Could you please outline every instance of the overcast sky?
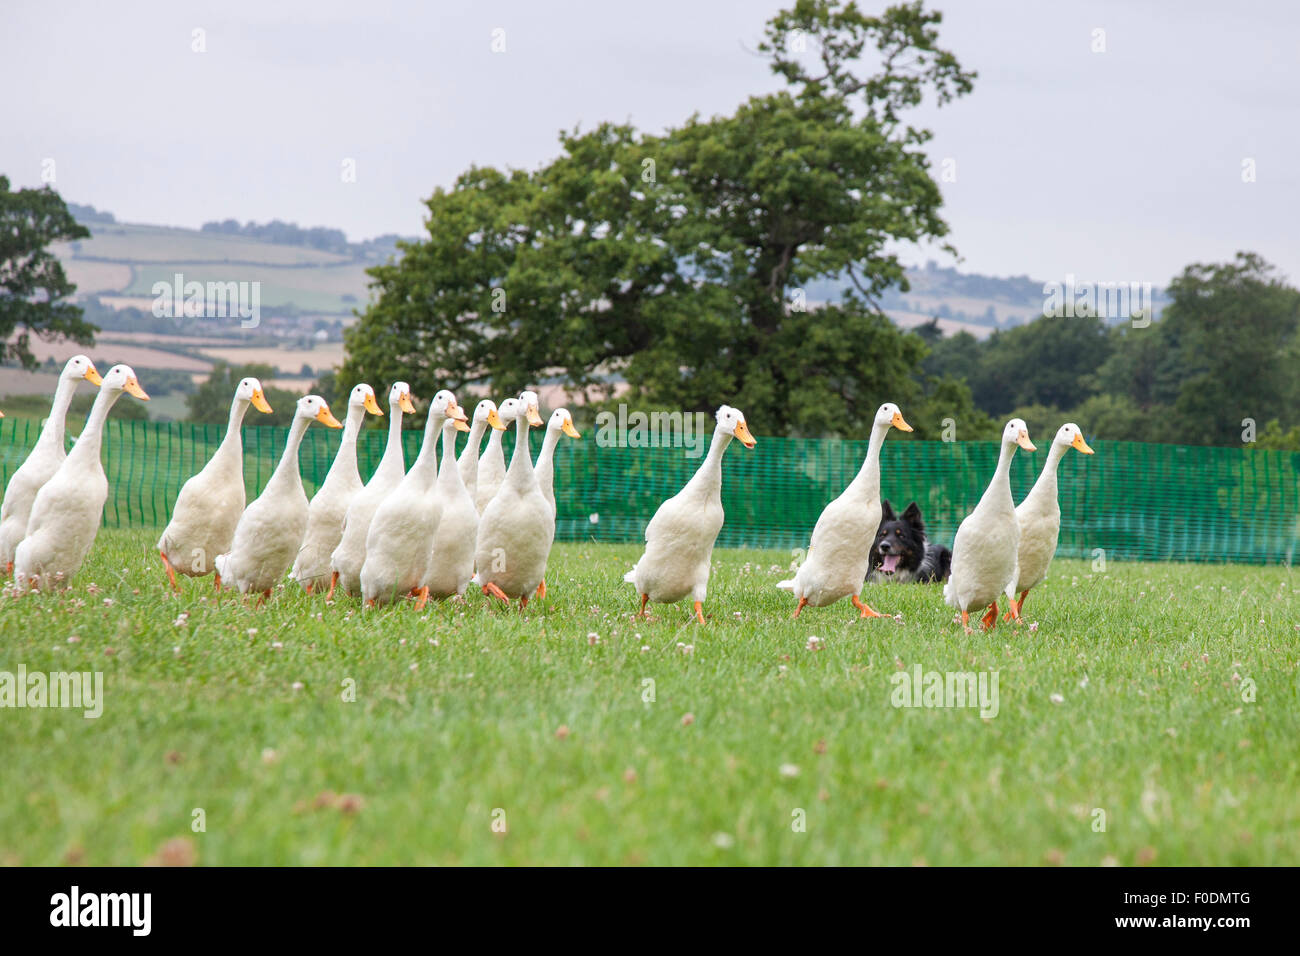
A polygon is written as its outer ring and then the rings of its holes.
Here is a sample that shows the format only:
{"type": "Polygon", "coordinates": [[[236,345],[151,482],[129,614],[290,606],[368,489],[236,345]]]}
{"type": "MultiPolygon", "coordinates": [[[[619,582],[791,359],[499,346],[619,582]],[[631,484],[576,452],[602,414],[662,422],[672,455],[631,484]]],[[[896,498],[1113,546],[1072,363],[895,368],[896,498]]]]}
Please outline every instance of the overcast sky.
{"type": "MultiPolygon", "coordinates": [[[[352,239],[421,231],[423,199],[471,164],[535,167],[557,154],[556,131],[616,119],[656,132],[690,115],[729,113],[748,95],[777,88],[765,62],[751,52],[777,2],[725,0],[445,2],[405,3],[365,0],[74,3],[61,0],[6,0],[0,8],[0,170],[18,185],[39,185],[44,161],[54,159],[55,185],[68,200],[108,209],[125,221],[198,226],[209,219],[284,220],[343,228],[352,239]],[[355,160],[356,182],[341,182],[344,159],[355,160]],[[505,53],[491,51],[495,29],[504,30],[505,53]],[[194,52],[194,29],[202,29],[206,52],[194,52]]],[[[1082,280],[1166,282],[1188,262],[1224,260],[1240,249],[1256,250],[1300,282],[1300,52],[1300,4],[1277,2],[1062,2],[951,0],[928,4],[945,11],[941,42],[980,75],[971,96],[919,116],[935,133],[930,156],[955,160],[956,182],[941,184],[962,270],[1052,280],[1071,272],[1082,280]],[[1245,160],[1253,160],[1256,182],[1242,182],[1245,160]],[[1091,51],[1101,29],[1106,52],[1091,51]]],[[[928,252],[912,249],[904,258],[923,262],[928,252]]]]}

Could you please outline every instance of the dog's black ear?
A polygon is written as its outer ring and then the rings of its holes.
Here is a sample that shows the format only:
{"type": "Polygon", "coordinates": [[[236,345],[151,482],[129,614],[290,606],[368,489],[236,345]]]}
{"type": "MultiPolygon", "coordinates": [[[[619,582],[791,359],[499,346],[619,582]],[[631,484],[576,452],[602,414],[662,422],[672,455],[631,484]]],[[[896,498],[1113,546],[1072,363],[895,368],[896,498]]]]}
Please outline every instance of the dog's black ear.
{"type": "Polygon", "coordinates": [[[924,531],[924,524],[918,504],[913,500],[907,507],[902,515],[902,520],[912,526],[919,531],[924,531]]]}
{"type": "Polygon", "coordinates": [[[897,520],[895,513],[889,500],[885,498],[881,505],[882,513],[881,522],[893,521],[897,520]]]}

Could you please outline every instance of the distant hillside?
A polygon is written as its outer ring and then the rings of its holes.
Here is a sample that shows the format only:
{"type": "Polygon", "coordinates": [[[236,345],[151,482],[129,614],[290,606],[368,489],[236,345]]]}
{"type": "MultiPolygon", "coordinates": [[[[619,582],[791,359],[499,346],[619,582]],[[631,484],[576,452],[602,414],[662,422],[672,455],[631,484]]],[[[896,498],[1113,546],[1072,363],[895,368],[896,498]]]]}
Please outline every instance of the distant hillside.
{"type": "Polygon", "coordinates": [[[397,254],[395,234],[360,243],[349,243],[340,231],[321,228],[306,229],[277,221],[262,225],[230,221],[208,223],[200,230],[117,222],[113,214],[70,203],[70,210],[92,231],[91,239],[61,245],[55,249],[81,296],[95,296],[109,306],[149,309],[153,302],[152,288],[157,281],[172,282],[179,272],[186,282],[259,282],[261,309],[301,314],[347,317],[368,298],[366,269],[397,254]]]}

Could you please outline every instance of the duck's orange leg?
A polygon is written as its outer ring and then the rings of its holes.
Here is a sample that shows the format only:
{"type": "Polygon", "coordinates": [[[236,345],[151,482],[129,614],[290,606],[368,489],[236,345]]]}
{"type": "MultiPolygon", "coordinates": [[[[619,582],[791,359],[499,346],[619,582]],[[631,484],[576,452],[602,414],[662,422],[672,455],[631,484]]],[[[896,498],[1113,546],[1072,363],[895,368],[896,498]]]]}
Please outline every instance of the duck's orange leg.
{"type": "Polygon", "coordinates": [[[416,591],[416,601],[414,609],[418,612],[423,610],[427,604],[429,596],[429,590],[427,586],[423,586],[416,591]]]}
{"type": "Polygon", "coordinates": [[[702,610],[702,602],[698,601],[694,601],[694,610],[695,616],[699,624],[704,625],[706,622],[702,610]]]}
{"type": "Polygon", "coordinates": [[[219,571],[214,571],[214,591],[220,592],[222,588],[222,579],[219,571]]]}
{"type": "Polygon", "coordinates": [[[331,577],[331,582],[326,597],[326,602],[332,601],[339,578],[339,571],[333,571],[331,577]]]}
{"type": "Polygon", "coordinates": [[[179,592],[179,588],[173,568],[165,553],[160,550],[159,555],[163,563],[173,592],[179,592]]]}
{"type": "Polygon", "coordinates": [[[637,616],[639,618],[646,618],[646,606],[649,599],[648,594],[644,593],[641,596],[641,606],[637,616]]]}
{"type": "Polygon", "coordinates": [[[482,586],[482,593],[495,597],[508,604],[509,599],[498,585],[493,582],[488,582],[482,586]]]}
{"type": "Polygon", "coordinates": [[[798,603],[793,615],[796,620],[799,616],[802,610],[808,603],[808,599],[804,596],[799,599],[798,603]]]}
{"type": "Polygon", "coordinates": [[[963,628],[965,633],[969,634],[971,633],[971,629],[969,625],[969,612],[964,609],[961,613],[961,617],[963,628]]]}
{"type": "Polygon", "coordinates": [[[1014,619],[1019,624],[1021,620],[1021,612],[1028,590],[1028,588],[1020,593],[1019,601],[1009,598],[1009,609],[1002,619],[1005,622],[1014,619]]]}
{"type": "Polygon", "coordinates": [[[981,624],[985,630],[991,630],[996,626],[998,614],[998,606],[996,600],[990,604],[989,609],[981,619],[981,624]]]}
{"type": "Polygon", "coordinates": [[[527,594],[521,594],[520,601],[519,608],[522,612],[526,607],[529,600],[527,594]]]}
{"type": "Polygon", "coordinates": [[[309,596],[312,594],[314,586],[312,582],[308,582],[305,586],[305,593],[309,596]]]}
{"type": "Polygon", "coordinates": [[[539,599],[545,599],[547,592],[546,580],[544,578],[539,584],[536,590],[536,597],[539,599]]]}
{"type": "Polygon", "coordinates": [[[853,594],[852,599],[853,605],[858,608],[860,612],[859,619],[871,617],[884,617],[881,613],[876,611],[861,601],[859,596],[853,594]]]}

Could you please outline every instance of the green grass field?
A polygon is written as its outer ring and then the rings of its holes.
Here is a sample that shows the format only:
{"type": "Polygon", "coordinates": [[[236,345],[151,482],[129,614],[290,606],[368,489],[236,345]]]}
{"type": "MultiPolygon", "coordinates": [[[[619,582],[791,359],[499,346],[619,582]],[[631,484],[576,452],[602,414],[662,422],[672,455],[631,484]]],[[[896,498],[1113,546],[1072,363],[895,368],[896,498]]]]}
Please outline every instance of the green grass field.
{"type": "Polygon", "coordinates": [[[1081,562],[1057,562],[1051,579],[1026,602],[1026,627],[965,636],[932,586],[869,587],[867,601],[900,619],[856,620],[847,601],[791,621],[792,599],[772,586],[790,560],[784,552],[716,552],[706,628],[691,624],[688,605],[655,608],[651,621],[634,621],[635,595],[620,577],[639,551],[633,546],[557,545],[550,564],[550,596],[519,614],[472,594],[468,602],[367,611],[285,590],[262,610],[212,600],[210,580],[188,581],[182,598],[168,597],[148,531],[104,531],[69,594],[0,599],[0,670],[103,670],[105,709],[97,721],[72,710],[0,710],[5,787],[0,803],[0,861],[15,864],[135,864],[160,859],[203,864],[1156,864],[1282,864],[1300,859],[1299,583],[1288,568],[1112,563],[1103,575],[1081,562]],[[999,713],[986,720],[972,708],[893,708],[891,675],[919,664],[927,671],[998,671],[999,713]],[[207,829],[191,830],[198,808],[207,829]]]}

